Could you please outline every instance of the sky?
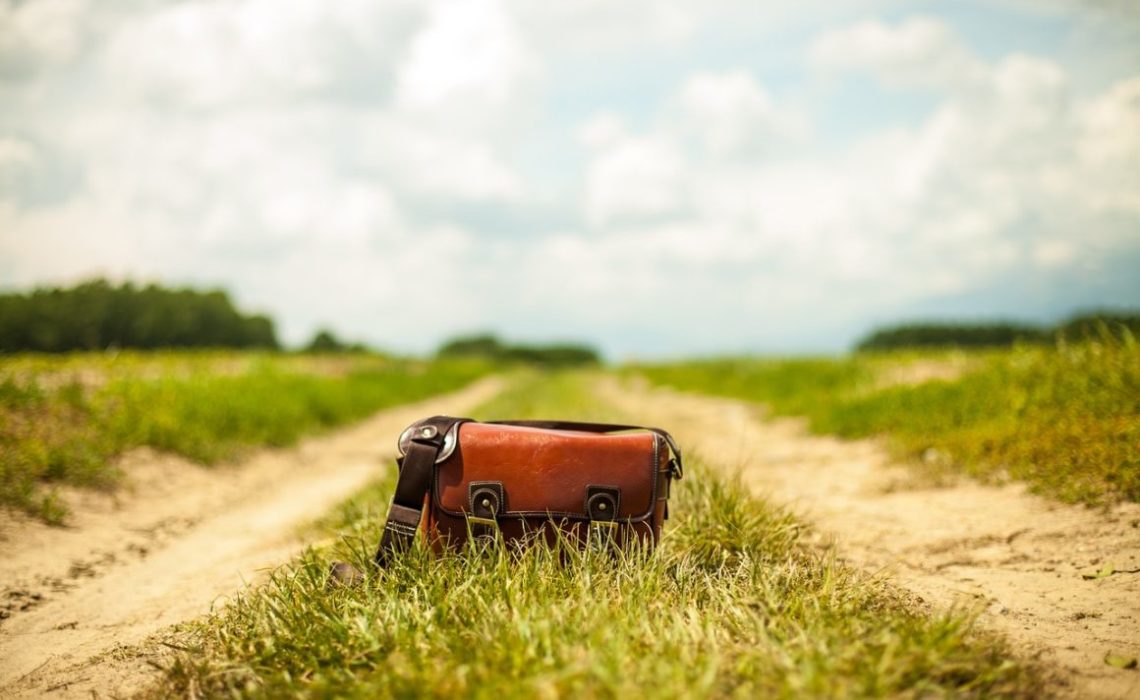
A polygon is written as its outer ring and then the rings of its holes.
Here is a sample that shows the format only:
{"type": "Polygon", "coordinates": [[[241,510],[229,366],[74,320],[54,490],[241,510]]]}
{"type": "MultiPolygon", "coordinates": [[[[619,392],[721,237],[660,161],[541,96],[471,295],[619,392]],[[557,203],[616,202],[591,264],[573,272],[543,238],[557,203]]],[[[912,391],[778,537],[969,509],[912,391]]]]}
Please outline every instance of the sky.
{"type": "Polygon", "coordinates": [[[491,330],[513,341],[582,340],[616,359],[735,353],[838,352],[876,325],[919,318],[1056,320],[1081,309],[1140,307],[1140,10],[1127,0],[886,1],[630,0],[525,1],[259,0],[0,0],[0,289],[22,290],[97,277],[227,289],[241,309],[271,314],[284,341],[299,345],[325,326],[345,338],[396,351],[425,353],[455,334],[491,330]]]}

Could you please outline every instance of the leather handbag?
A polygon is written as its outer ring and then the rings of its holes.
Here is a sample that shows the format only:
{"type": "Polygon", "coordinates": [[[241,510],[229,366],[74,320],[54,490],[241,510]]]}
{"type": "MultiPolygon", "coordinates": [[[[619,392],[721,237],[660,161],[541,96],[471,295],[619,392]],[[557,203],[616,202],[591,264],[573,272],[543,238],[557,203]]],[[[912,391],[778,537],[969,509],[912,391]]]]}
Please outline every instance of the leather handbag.
{"type": "Polygon", "coordinates": [[[625,425],[555,421],[512,421],[484,422],[438,415],[412,424],[399,436],[399,478],[375,560],[383,566],[396,554],[409,548],[419,530],[437,553],[462,548],[473,538],[524,542],[540,538],[552,543],[562,539],[580,547],[593,531],[599,531],[622,545],[635,539],[651,547],[657,543],[668,509],[671,481],[683,477],[682,453],[671,435],[662,429],[625,425]]]}

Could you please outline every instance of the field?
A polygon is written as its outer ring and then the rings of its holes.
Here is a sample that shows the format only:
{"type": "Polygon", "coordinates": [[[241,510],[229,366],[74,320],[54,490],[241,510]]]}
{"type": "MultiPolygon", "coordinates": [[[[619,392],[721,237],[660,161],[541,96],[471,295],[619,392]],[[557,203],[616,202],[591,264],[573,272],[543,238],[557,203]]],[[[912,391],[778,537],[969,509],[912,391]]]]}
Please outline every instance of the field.
{"type": "MultiPolygon", "coordinates": [[[[275,697],[299,692],[320,696],[389,697],[417,696],[498,698],[638,696],[651,686],[653,697],[859,695],[974,693],[1032,697],[1038,688],[1027,666],[1013,661],[1000,642],[975,632],[964,613],[939,613],[929,618],[890,585],[846,568],[803,541],[802,525],[784,511],[749,497],[742,486],[699,464],[679,486],[671,534],[656,557],[637,551],[616,559],[600,550],[560,565],[556,551],[536,550],[517,557],[502,550],[434,560],[421,549],[389,572],[375,573],[363,587],[329,594],[324,587],[329,559],[347,559],[366,571],[379,534],[385,505],[394,485],[391,476],[345,506],[323,526],[327,534],[346,533],[343,545],[312,550],[218,614],[197,623],[183,644],[196,650],[176,662],[167,692],[275,697]]],[[[531,379],[474,412],[477,417],[577,415],[592,419],[622,419],[588,401],[579,378],[563,376],[556,379],[531,379]]]]}
{"type": "Polygon", "coordinates": [[[992,482],[1023,480],[1039,492],[1064,501],[1097,504],[1140,500],[1140,345],[1110,339],[1104,342],[971,353],[904,353],[861,354],[840,358],[770,360],[732,359],[637,367],[630,370],[657,383],[688,391],[717,394],[764,403],[775,415],[806,416],[813,431],[848,438],[886,436],[898,454],[936,478],[963,473],[992,482]]]}
{"type": "Polygon", "coordinates": [[[174,352],[166,353],[78,354],[63,356],[26,355],[0,359],[0,504],[19,506],[54,523],[64,523],[68,510],[53,488],[59,484],[112,489],[121,477],[113,458],[134,447],[147,446],[209,464],[234,459],[250,447],[291,445],[304,435],[360,419],[380,409],[460,387],[491,369],[484,362],[460,361],[427,363],[367,356],[292,356],[211,352],[174,352]]]}
{"type": "Polygon", "coordinates": [[[12,357],[0,364],[4,507],[32,514],[0,520],[4,546],[0,643],[0,691],[21,698],[45,693],[207,697],[565,697],[712,697],[1118,696],[1135,690],[1137,558],[1140,350],[1125,341],[1006,351],[863,354],[840,358],[708,360],[587,372],[542,372],[460,360],[425,362],[360,355],[294,355],[214,352],[12,357]],[[433,558],[420,547],[388,571],[369,566],[394,484],[390,447],[398,429],[416,415],[453,411],[483,419],[537,417],[662,423],[689,448],[687,477],[676,488],[665,538],[657,552],[484,551],[433,558]],[[331,560],[348,560],[368,573],[360,587],[329,589],[325,581],[331,560]],[[787,507],[821,495],[825,487],[848,495],[813,519],[787,507]],[[876,442],[810,438],[792,423],[765,423],[755,416],[804,416],[814,432],[876,442]],[[924,535],[903,541],[886,524],[908,501],[920,504],[895,530],[924,535]],[[975,478],[989,484],[1024,481],[1047,499],[974,483],[975,478]],[[899,482],[884,443],[915,477],[899,482]],[[144,446],[152,451],[124,463],[122,456],[144,446]],[[970,599],[945,592],[981,590],[970,599]],[[94,507],[74,494],[97,494],[94,507]]]}

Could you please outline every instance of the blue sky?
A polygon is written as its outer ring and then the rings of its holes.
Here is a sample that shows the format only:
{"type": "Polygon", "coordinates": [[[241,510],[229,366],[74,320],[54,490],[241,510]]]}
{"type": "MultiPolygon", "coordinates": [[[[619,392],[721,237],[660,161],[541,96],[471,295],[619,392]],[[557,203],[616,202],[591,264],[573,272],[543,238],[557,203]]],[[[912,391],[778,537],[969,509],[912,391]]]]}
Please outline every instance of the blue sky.
{"type": "Polygon", "coordinates": [[[300,343],[321,327],[392,350],[427,351],[452,334],[488,329],[517,340],[592,340],[613,358],[736,352],[838,352],[875,324],[925,316],[1051,320],[1083,308],[1140,306],[1140,28],[1140,14],[1126,2],[891,2],[607,2],[539,3],[486,0],[451,2],[220,0],[97,2],[90,0],[0,1],[0,287],[22,289],[97,276],[228,288],[242,307],[273,314],[286,341],[300,343]]]}

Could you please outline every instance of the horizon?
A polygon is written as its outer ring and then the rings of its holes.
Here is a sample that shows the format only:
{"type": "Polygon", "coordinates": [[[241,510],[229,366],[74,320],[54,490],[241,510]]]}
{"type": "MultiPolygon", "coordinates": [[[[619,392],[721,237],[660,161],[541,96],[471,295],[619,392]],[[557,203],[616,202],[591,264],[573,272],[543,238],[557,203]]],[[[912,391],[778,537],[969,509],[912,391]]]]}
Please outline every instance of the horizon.
{"type": "MultiPolygon", "coordinates": [[[[861,352],[861,345],[876,335],[902,330],[945,329],[952,332],[944,345],[931,345],[929,340],[916,343],[913,339],[895,347],[896,340],[886,350],[924,347],[966,351],[1042,341],[1020,333],[1055,334],[1062,332],[1061,327],[1074,322],[1107,317],[1119,317],[1133,332],[1140,321],[1140,307],[1103,307],[1078,309],[1058,317],[1036,321],[1012,317],[970,318],[936,317],[903,318],[867,329],[838,351],[768,351],[753,349],[736,352],[720,349],[698,355],[665,353],[614,357],[591,338],[562,336],[521,338],[506,335],[493,328],[470,329],[439,339],[427,351],[413,352],[371,344],[349,337],[330,327],[318,327],[311,337],[299,343],[282,342],[276,335],[276,320],[269,314],[235,305],[229,290],[221,287],[165,286],[158,280],[110,280],[103,278],[89,278],[71,287],[39,286],[23,290],[0,287],[0,303],[5,297],[66,294],[90,285],[105,285],[117,290],[132,289],[140,291],[153,288],[165,293],[191,293],[198,297],[220,294],[227,300],[238,317],[248,320],[263,319],[268,322],[268,337],[278,343],[275,347],[255,345],[251,349],[297,353],[313,352],[312,346],[322,337],[341,347],[314,352],[365,352],[387,356],[428,358],[439,355],[445,346],[454,342],[488,339],[505,346],[534,348],[575,347],[594,353],[603,364],[613,364],[748,357],[763,359],[833,357],[861,352]],[[996,340],[992,337],[980,344],[961,334],[982,328],[997,330],[1003,328],[1012,329],[1006,340],[996,340]]],[[[121,344],[116,341],[99,348],[63,350],[20,350],[33,353],[139,351],[152,345],[121,344]]],[[[160,345],[154,349],[175,350],[243,349],[224,342],[220,345],[160,345]]],[[[0,354],[11,352],[0,339],[0,354]]],[[[55,323],[66,325],[68,321],[56,319],[55,323]]]]}
{"type": "Polygon", "coordinates": [[[835,354],[878,327],[919,320],[1050,324],[1089,310],[1133,310],[1140,306],[1140,35],[1140,14],[1124,3],[924,2],[807,3],[800,8],[732,2],[531,6],[491,0],[427,3],[337,1],[314,6],[266,0],[139,2],[110,6],[79,0],[0,2],[0,290],[71,284],[92,278],[227,290],[238,309],[272,316],[284,344],[295,348],[326,327],[340,338],[399,353],[428,354],[449,338],[487,330],[513,342],[589,341],[610,361],[736,354],[835,354]]]}

